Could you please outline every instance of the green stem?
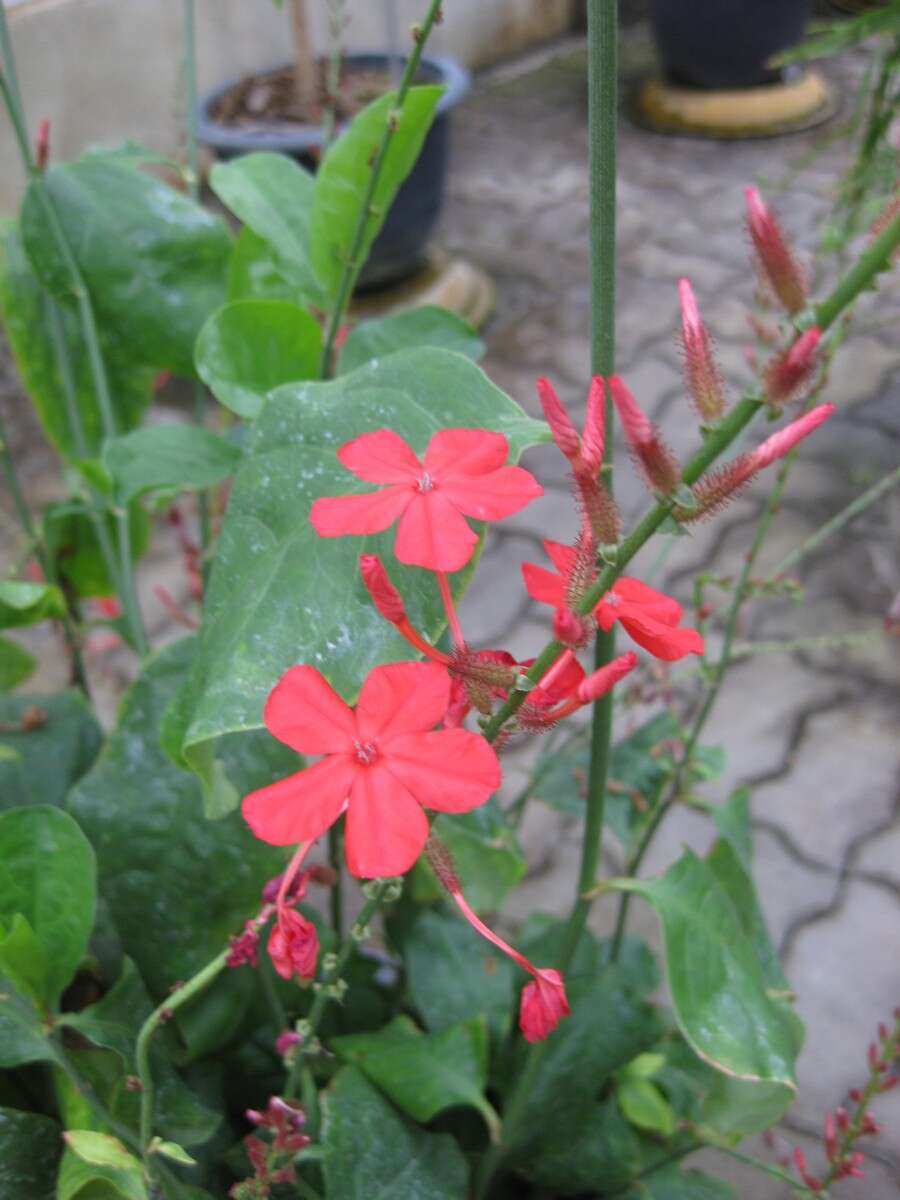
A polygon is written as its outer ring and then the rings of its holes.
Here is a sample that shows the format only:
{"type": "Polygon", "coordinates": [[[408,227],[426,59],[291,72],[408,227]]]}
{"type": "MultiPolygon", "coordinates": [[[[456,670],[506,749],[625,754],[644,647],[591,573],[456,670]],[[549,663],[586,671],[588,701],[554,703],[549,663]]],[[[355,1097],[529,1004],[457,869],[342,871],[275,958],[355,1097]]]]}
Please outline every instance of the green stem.
{"type": "Polygon", "coordinates": [[[298,1096],[300,1081],[305,1068],[306,1057],[315,1041],[319,1025],[328,1002],[333,994],[334,985],[340,980],[342,972],[350,958],[359,939],[363,936],[368,925],[377,911],[387,888],[393,884],[393,880],[377,881],[371,895],[361,910],[348,937],[343,941],[332,968],[325,973],[325,978],[316,985],[317,989],[311,1008],[304,1022],[305,1031],[303,1040],[296,1048],[285,1089],[285,1098],[292,1098],[298,1096]]]}
{"type": "Polygon", "coordinates": [[[395,104],[388,116],[380,144],[373,160],[365,190],[362,198],[350,247],[341,278],[334,308],[331,312],[323,347],[320,370],[321,378],[326,379],[332,376],[334,344],[359,271],[362,266],[361,255],[377,187],[394,135],[402,118],[402,110],[410,87],[417,71],[425,43],[440,13],[441,0],[431,0],[425,20],[415,33],[412,51],[408,58],[397,91],[395,104]]]}
{"type": "Polygon", "coordinates": [[[142,1026],[137,1039],[135,1051],[137,1074],[141,1084],[140,1121],[140,1148],[146,1159],[148,1148],[153,1136],[153,1119],[154,1087],[150,1062],[150,1050],[153,1037],[160,1025],[169,1020],[176,1011],[206,988],[225,968],[229,951],[227,948],[189,980],[176,990],[150,1014],[142,1026]]]}
{"type": "Polygon", "coordinates": [[[336,878],[330,892],[330,909],[331,923],[339,943],[343,937],[343,881],[342,864],[343,860],[341,832],[337,824],[331,826],[328,833],[328,843],[329,863],[335,873],[336,878]]]}

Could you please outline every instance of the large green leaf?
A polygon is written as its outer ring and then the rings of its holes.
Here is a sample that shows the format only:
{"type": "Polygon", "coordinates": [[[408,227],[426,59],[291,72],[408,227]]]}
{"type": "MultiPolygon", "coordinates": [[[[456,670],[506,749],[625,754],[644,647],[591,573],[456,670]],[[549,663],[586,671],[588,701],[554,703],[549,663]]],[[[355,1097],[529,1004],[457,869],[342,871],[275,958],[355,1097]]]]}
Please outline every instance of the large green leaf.
{"type": "Polygon", "coordinates": [[[69,692],[39,697],[17,696],[0,697],[0,721],[5,729],[0,735],[0,747],[4,752],[0,757],[0,810],[35,804],[61,805],[70,786],[88,770],[100,749],[102,734],[93,714],[80,693],[69,692]],[[14,730],[27,710],[36,708],[45,715],[40,724],[28,724],[20,731],[14,730]]]}
{"type": "Polygon", "coordinates": [[[401,110],[396,110],[397,94],[392,92],[380,97],[365,108],[328,150],[316,174],[309,237],[313,269],[324,290],[326,306],[330,308],[334,303],[341,279],[350,259],[357,222],[371,178],[373,151],[379,146],[388,123],[396,124],[368,210],[359,255],[353,266],[355,273],[362,267],[400,186],[415,164],[444,88],[432,85],[411,87],[401,110]]]}
{"type": "Polygon", "coordinates": [[[90,157],[48,169],[41,182],[30,185],[22,208],[22,231],[26,252],[45,286],[55,295],[71,299],[73,280],[57,245],[40,190],[43,186],[88,288],[100,326],[109,328],[126,343],[132,360],[187,375],[193,374],[193,345],[204,320],[224,299],[230,240],[222,221],[186,196],[152,176],[114,160],[90,157]]]}
{"type": "Polygon", "coordinates": [[[0,693],[12,690],[29,678],[38,665],[35,657],[15,642],[5,638],[0,637],[0,693]]]}
{"type": "MultiPolygon", "coordinates": [[[[458,355],[440,349],[407,350],[333,381],[292,385],[273,392],[254,428],[253,438],[236,475],[208,591],[203,629],[195,665],[179,702],[185,756],[195,764],[203,762],[204,744],[228,732],[260,728],[264,701],[282,672],[301,661],[320,667],[337,689],[352,699],[368,671],[378,663],[412,657],[408,646],[373,607],[358,574],[359,553],[375,551],[390,563],[394,531],[368,538],[319,538],[307,518],[316,497],[358,491],[364,487],[336,460],[335,449],[362,432],[390,426],[421,452],[437,429],[456,426],[496,429],[507,436],[512,459],[547,435],[546,424],[531,420],[472,363],[458,355]]],[[[429,572],[390,565],[414,625],[434,637],[444,625],[437,586],[429,572]]]]}
{"type": "Polygon", "coordinates": [[[301,289],[287,277],[275,257],[275,253],[268,243],[248,226],[244,226],[236,239],[229,262],[227,300],[233,302],[254,299],[280,300],[295,303],[301,296],[301,289]]]}
{"type": "Polygon", "coordinates": [[[64,616],[66,609],[64,597],[58,587],[44,583],[6,579],[0,579],[0,628],[13,628],[33,625],[44,620],[64,616]]]}
{"type": "MultiPolygon", "coordinates": [[[[153,1005],[132,961],[125,958],[119,980],[98,1002],[75,1013],[64,1014],[62,1020],[66,1027],[76,1030],[94,1044],[116,1052],[120,1060],[122,1074],[136,1075],[135,1046],[140,1027],[153,1010],[153,1005]]],[[[153,1047],[151,1059],[155,1086],[155,1109],[154,1128],[169,1138],[186,1145],[192,1145],[205,1141],[219,1124],[220,1116],[201,1103],[179,1077],[157,1039],[153,1047]]]]}
{"type": "MultiPolygon", "coordinates": [[[[152,996],[159,999],[175,981],[187,979],[221,950],[229,935],[239,931],[242,921],[258,909],[263,882],[282,868],[284,855],[256,840],[237,813],[215,824],[203,817],[201,792],[197,779],[173,766],[158,744],[161,715],[186,674],[193,648],[193,639],[183,639],[153,657],[127,695],[116,726],[93,770],[77,784],[67,803],[97,851],[101,892],[108,904],[126,953],[135,960],[152,996]]],[[[270,737],[244,739],[236,751],[226,744],[223,753],[238,785],[248,791],[285,775],[288,756],[270,737]]]]}
{"type": "Polygon", "coordinates": [[[60,1154],[60,1131],[55,1122],[42,1115],[0,1107],[0,1195],[11,1200],[54,1200],[57,1162],[60,1154]]]}
{"type": "Polygon", "coordinates": [[[226,305],[211,316],[201,331],[195,350],[196,371],[222,404],[244,418],[253,419],[258,416],[268,392],[285,383],[316,378],[319,374],[322,340],[320,326],[309,313],[295,304],[275,299],[248,299],[226,305]]]}
{"type": "MultiPolygon", "coordinates": [[[[76,408],[83,434],[82,442],[75,436],[67,408],[63,383],[53,337],[49,301],[24,252],[18,226],[9,225],[0,241],[0,312],[22,379],[49,441],[67,461],[98,455],[104,432],[78,316],[63,306],[57,306],[62,337],[69,359],[76,408]]],[[[100,329],[101,349],[109,381],[117,427],[121,433],[137,425],[152,395],[154,371],[138,364],[125,342],[110,327],[100,329]]]]}
{"type": "Polygon", "coordinates": [[[470,325],[454,313],[435,305],[428,305],[413,310],[363,322],[352,330],[340,351],[338,361],[338,374],[346,374],[374,360],[407,348],[439,347],[459,353],[478,362],[484,353],[484,344],[470,325]]]}
{"type": "Polygon", "coordinates": [[[355,1067],[347,1067],[340,1071],[325,1095],[325,1124],[323,1138],[323,1166],[328,1195],[343,1200],[466,1200],[468,1168],[460,1150],[450,1135],[428,1133],[406,1122],[355,1067]]]}
{"type": "Polygon", "coordinates": [[[147,491],[159,489],[201,491],[224,481],[234,470],[240,458],[239,448],[210,431],[193,425],[171,423],[149,426],[105,442],[103,452],[103,464],[113,482],[116,497],[119,503],[125,504],[147,491]]]}
{"type": "Polygon", "coordinates": [[[61,992],[71,980],[85,953],[93,925],[96,905],[96,871],[93,850],[75,821],[60,809],[43,806],[33,806],[0,813],[0,920],[7,921],[18,913],[25,917],[47,956],[46,990],[41,999],[49,1006],[55,1005],[61,992]]]}
{"type": "MultiPolygon", "coordinates": [[[[245,154],[226,163],[216,163],[210,174],[210,186],[219,198],[256,236],[267,244],[281,273],[296,287],[295,300],[321,301],[321,288],[313,266],[310,239],[314,184],[313,176],[289,156],[271,152],[245,154]]],[[[247,241],[240,249],[241,265],[238,269],[246,278],[251,264],[250,249],[256,250],[253,261],[260,262],[259,247],[247,241]]],[[[235,295],[233,272],[230,295],[235,295]]],[[[261,294],[255,287],[253,294],[261,294]]]]}
{"type": "Polygon", "coordinates": [[[769,995],[763,969],[732,902],[710,866],[687,849],[680,858],[661,878],[617,880],[617,887],[639,893],[652,904],[662,923],[669,981],[678,1024],[693,1049],[712,1066],[734,1078],[765,1085],[779,1084],[788,1099],[794,1093],[793,1064],[797,1049],[795,1026],[781,1005],[769,995]]]}
{"type": "MultiPolygon", "coordinates": [[[[527,865],[513,831],[503,815],[496,798],[492,797],[488,802],[468,813],[455,815],[439,814],[432,824],[432,831],[449,849],[465,889],[467,898],[475,909],[482,912],[497,910],[508,892],[524,876],[527,865]]],[[[413,898],[422,901],[439,899],[445,894],[426,858],[421,858],[415,866],[411,880],[413,898]]]]}
{"type": "Polygon", "coordinates": [[[341,1060],[355,1065],[404,1112],[423,1125],[445,1109],[461,1105],[474,1107],[482,1114],[494,1140],[499,1139],[499,1119],[484,1095],[487,1077],[488,1049],[487,1029],[483,1020],[474,1018],[431,1035],[424,1035],[407,1016],[399,1016],[378,1032],[346,1035],[330,1039],[330,1048],[341,1060]]]}

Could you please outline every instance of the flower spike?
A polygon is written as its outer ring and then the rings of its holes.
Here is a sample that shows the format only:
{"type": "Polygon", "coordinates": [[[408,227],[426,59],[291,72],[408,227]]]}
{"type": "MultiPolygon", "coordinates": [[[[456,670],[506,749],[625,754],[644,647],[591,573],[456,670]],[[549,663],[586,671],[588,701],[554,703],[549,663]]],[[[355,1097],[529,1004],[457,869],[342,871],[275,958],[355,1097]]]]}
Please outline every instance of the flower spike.
{"type": "Polygon", "coordinates": [[[681,471],[673,455],[663,441],[660,432],[641,410],[634,396],[619,377],[613,376],[608,380],[612,396],[623,430],[630,445],[636,463],[641,470],[651,490],[667,495],[675,491],[681,483],[681,471]]]}
{"type": "Polygon", "coordinates": [[[766,398],[771,405],[779,407],[802,398],[812,380],[818,364],[818,352],[822,331],[814,327],[804,333],[785,351],[773,358],[766,366],[763,379],[766,398]]]}
{"type": "Polygon", "coordinates": [[[763,200],[758,188],[752,186],[745,188],[748,227],[762,272],[776,298],[787,312],[793,314],[803,310],[807,299],[807,288],[803,273],[785,238],[778,220],[763,200]]]}
{"type": "Polygon", "coordinates": [[[725,408],[724,391],[721,374],[714,356],[711,338],[700,316],[699,310],[690,281],[683,277],[678,284],[682,318],[682,341],[684,352],[685,377],[688,390],[699,414],[705,422],[712,423],[721,417],[725,408]]]}

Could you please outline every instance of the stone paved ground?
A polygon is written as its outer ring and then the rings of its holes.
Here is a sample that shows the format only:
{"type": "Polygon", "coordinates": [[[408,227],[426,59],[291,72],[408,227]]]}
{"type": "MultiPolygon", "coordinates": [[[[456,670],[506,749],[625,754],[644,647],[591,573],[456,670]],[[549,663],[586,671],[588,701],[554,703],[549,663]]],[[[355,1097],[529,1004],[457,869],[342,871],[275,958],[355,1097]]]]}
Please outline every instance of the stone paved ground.
{"type": "MultiPolygon", "coordinates": [[[[807,1136],[863,1073],[866,1044],[879,1020],[900,1002],[900,960],[897,953],[900,841],[899,644],[879,635],[885,613],[900,588],[900,489],[807,562],[803,606],[779,599],[752,607],[740,637],[771,641],[855,631],[869,639],[850,648],[747,657],[734,669],[704,739],[728,748],[727,776],[708,790],[709,799],[723,799],[737,782],[753,785],[757,866],[763,906],[782,951],[809,1035],[800,1066],[800,1099],[775,1141],[780,1152],[797,1142],[817,1151],[807,1136]]],[[[486,330],[488,375],[533,412],[535,375],[549,374],[569,405],[581,407],[588,378],[586,105],[583,48],[571,43],[484,76],[456,120],[453,182],[442,232],[444,245],[486,267],[498,286],[498,310],[486,330]]],[[[745,314],[754,290],[741,228],[742,185],[762,175],[778,180],[811,149],[818,152],[777,198],[787,227],[802,247],[812,248],[844,150],[833,126],[785,139],[731,145],[655,137],[622,120],[620,145],[618,367],[645,406],[661,419],[673,448],[687,454],[696,441],[695,422],[683,398],[675,337],[677,276],[689,274],[714,332],[733,395],[747,382],[745,314]]],[[[861,304],[855,329],[823,393],[840,411],[810,444],[794,475],[761,567],[772,566],[831,514],[899,461],[897,274],[875,300],[861,304]]],[[[565,540],[573,534],[573,515],[560,462],[548,448],[529,456],[547,488],[547,496],[496,534],[478,580],[464,604],[463,621],[474,643],[534,652],[547,638],[547,619],[521,600],[517,563],[538,553],[538,534],[565,540]]],[[[688,602],[692,578],[701,568],[727,574],[738,569],[766,490],[750,490],[721,519],[674,543],[654,579],[688,602]]],[[[522,836],[533,868],[514,905],[513,920],[537,907],[562,909],[569,903],[578,856],[577,825],[536,804],[527,814],[522,836]]],[[[0,399],[14,416],[17,457],[36,503],[54,494],[49,462],[8,371],[0,380],[0,399]]],[[[865,1182],[844,1190],[860,1200],[885,1200],[900,1190],[900,1091],[882,1101],[886,1127],[865,1182]]],[[[182,586],[173,543],[163,534],[141,575],[156,640],[174,635],[149,586],[162,578],[177,596],[182,586]]],[[[648,872],[663,869],[686,843],[705,849],[711,838],[707,822],[684,810],[669,818],[647,863],[648,872]]],[[[778,1200],[782,1193],[773,1181],[716,1160],[713,1170],[733,1176],[745,1200],[778,1200]]],[[[647,502],[627,465],[617,470],[616,487],[627,527],[647,502]]],[[[645,60],[646,45],[638,30],[622,46],[626,76],[645,60]]],[[[103,681],[109,709],[128,667],[114,657],[103,681]]],[[[859,79],[860,63],[851,59],[831,69],[848,90],[859,79]]],[[[61,679],[59,659],[47,653],[39,682],[49,688],[61,679]]],[[[633,929],[655,938],[654,923],[634,905],[633,929]]],[[[597,904],[592,920],[599,931],[609,930],[612,905],[597,904]]],[[[672,673],[676,686],[690,686],[690,668],[672,673]]],[[[525,766],[519,757],[506,772],[514,785],[525,766]]],[[[622,865],[612,848],[606,866],[622,865]]],[[[649,572],[655,552],[639,563],[649,572]]]]}

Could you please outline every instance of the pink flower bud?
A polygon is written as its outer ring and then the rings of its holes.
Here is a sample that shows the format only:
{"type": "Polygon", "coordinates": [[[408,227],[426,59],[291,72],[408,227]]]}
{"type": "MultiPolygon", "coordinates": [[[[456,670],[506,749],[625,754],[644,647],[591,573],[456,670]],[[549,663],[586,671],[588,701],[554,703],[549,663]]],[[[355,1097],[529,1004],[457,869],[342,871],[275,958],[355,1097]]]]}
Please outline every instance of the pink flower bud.
{"type": "Polygon", "coordinates": [[[275,1047],[277,1054],[282,1058],[286,1058],[302,1040],[301,1036],[293,1030],[285,1030],[280,1034],[276,1040],[275,1047]]]}
{"type": "Polygon", "coordinates": [[[318,952],[318,940],[315,926],[294,909],[281,909],[268,941],[268,952],[278,975],[287,980],[295,979],[307,981],[315,977],[318,952]]]}
{"type": "Polygon", "coordinates": [[[431,834],[426,842],[425,850],[429,863],[442,886],[453,896],[461,895],[461,885],[450,850],[443,841],[431,834]]]}
{"type": "Polygon", "coordinates": [[[546,419],[551,431],[555,443],[565,457],[574,463],[578,459],[580,451],[580,441],[577,431],[566,410],[549,381],[542,377],[537,380],[538,396],[546,419]]]}
{"type": "Polygon", "coordinates": [[[680,469],[671,452],[665,445],[658,430],[642,411],[626,385],[617,376],[609,378],[609,385],[624,433],[630,445],[636,463],[641,469],[650,488],[665,494],[671,493],[678,487],[681,480],[680,469]]]}
{"type": "Polygon", "coordinates": [[[768,362],[764,370],[763,381],[767,401],[772,405],[780,406],[802,398],[812,380],[818,365],[818,349],[822,332],[815,327],[806,331],[785,351],[777,355],[768,362]]]}
{"type": "Polygon", "coordinates": [[[685,356],[685,376],[687,388],[702,419],[708,422],[714,422],[722,415],[725,406],[723,385],[718,366],[715,360],[710,336],[702,321],[691,284],[686,278],[681,278],[678,285],[682,316],[682,339],[685,356]]]}
{"type": "Polygon", "coordinates": [[[597,473],[602,465],[605,451],[605,409],[606,405],[604,379],[600,376],[593,376],[587,400],[585,421],[582,440],[581,456],[585,468],[593,474],[597,473]]]}
{"type": "Polygon", "coordinates": [[[748,226],[761,269],[773,292],[788,313],[797,313],[806,305],[807,291],[803,273],[793,253],[787,243],[777,219],[765,203],[757,187],[746,187],[745,192],[748,226]]]}
{"type": "Polygon", "coordinates": [[[360,555],[359,563],[360,573],[374,605],[382,617],[396,626],[406,618],[405,608],[400,594],[391,582],[383,565],[377,555],[360,555]]]}
{"type": "Polygon", "coordinates": [[[588,704],[596,700],[608,692],[637,666],[638,660],[635,652],[629,651],[614,659],[605,666],[595,671],[582,682],[578,689],[578,699],[583,704],[588,704]]]}
{"type": "Polygon", "coordinates": [[[753,474],[765,468],[788,453],[801,441],[827,420],[835,410],[833,404],[822,404],[811,410],[768,438],[754,451],[748,457],[747,469],[753,474]]]}
{"type": "Polygon", "coordinates": [[[555,610],[553,626],[555,639],[570,648],[580,648],[588,643],[596,627],[593,623],[568,608],[560,607],[555,610]]]}
{"type": "Polygon", "coordinates": [[[522,992],[520,1003],[519,1026],[524,1038],[531,1043],[545,1039],[557,1026],[562,1018],[571,1014],[566,996],[563,977],[557,970],[535,968],[534,979],[526,985],[522,992]]]}

